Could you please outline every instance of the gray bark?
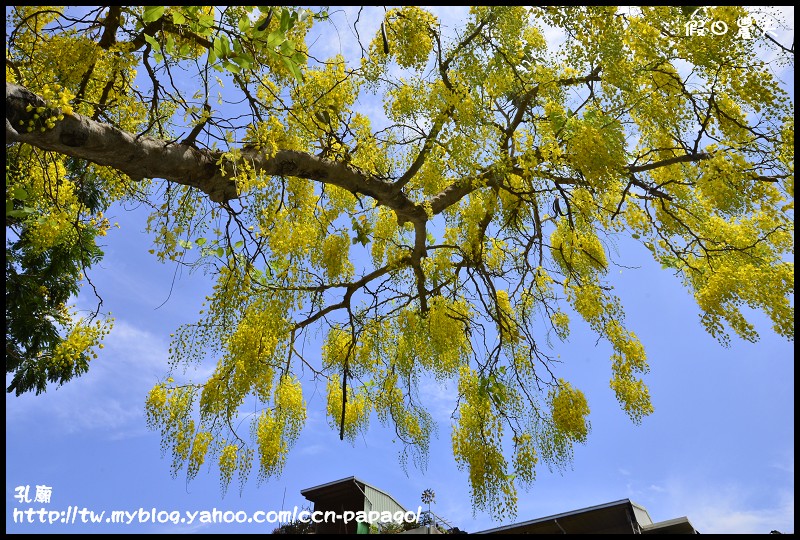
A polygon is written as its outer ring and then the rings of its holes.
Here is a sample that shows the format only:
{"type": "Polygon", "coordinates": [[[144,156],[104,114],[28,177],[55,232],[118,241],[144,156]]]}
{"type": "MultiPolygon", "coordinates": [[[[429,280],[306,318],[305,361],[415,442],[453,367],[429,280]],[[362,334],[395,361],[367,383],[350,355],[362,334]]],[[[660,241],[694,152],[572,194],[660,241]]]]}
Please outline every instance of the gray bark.
{"type": "MultiPolygon", "coordinates": [[[[6,83],[6,144],[22,143],[113,168],[136,180],[147,178],[162,179],[196,188],[207,194],[212,201],[225,202],[239,197],[233,179],[233,164],[226,162],[223,169],[217,164],[223,152],[197,148],[189,144],[162,140],[146,136],[138,136],[78,114],[67,114],[52,129],[25,131],[35,112],[25,110],[30,104],[33,108],[45,106],[44,99],[22,86],[6,83]]],[[[354,193],[370,197],[395,211],[399,222],[411,222],[423,225],[427,219],[424,209],[410,200],[397,186],[341,163],[325,160],[306,152],[282,150],[271,156],[247,147],[241,149],[241,156],[258,171],[268,175],[295,176],[341,187],[354,193]]],[[[60,114],[59,110],[50,110],[48,114],[60,114]]]]}

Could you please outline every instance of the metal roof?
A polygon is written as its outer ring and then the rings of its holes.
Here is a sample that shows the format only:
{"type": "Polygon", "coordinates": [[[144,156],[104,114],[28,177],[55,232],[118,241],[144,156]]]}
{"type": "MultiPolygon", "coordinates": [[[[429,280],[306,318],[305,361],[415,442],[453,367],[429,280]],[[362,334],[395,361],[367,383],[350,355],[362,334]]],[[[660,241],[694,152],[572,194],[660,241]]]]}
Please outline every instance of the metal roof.
{"type": "Polygon", "coordinates": [[[643,534],[694,534],[698,532],[690,522],[686,516],[663,521],[642,527],[643,534]]]}
{"type": "Polygon", "coordinates": [[[349,477],[301,490],[301,494],[307,499],[312,502],[325,498],[338,497],[348,493],[352,493],[354,487],[357,488],[359,493],[369,500],[363,488],[367,487],[381,494],[389,499],[399,507],[405,510],[404,506],[388,493],[354,476],[349,477]]]}
{"type": "Polygon", "coordinates": [[[663,532],[680,533],[695,533],[696,531],[685,517],[657,523],[653,523],[645,508],[627,499],[622,499],[617,501],[562,513],[478,532],[477,534],[513,534],[517,533],[542,534],[595,533],[626,533],[630,534],[663,532]]]}

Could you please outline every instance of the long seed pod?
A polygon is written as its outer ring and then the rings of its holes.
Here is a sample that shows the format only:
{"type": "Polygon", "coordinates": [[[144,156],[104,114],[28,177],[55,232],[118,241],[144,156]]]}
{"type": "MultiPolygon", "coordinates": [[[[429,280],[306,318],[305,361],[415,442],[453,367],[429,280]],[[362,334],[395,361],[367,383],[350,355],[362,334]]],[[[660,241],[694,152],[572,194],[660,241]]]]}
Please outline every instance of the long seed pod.
{"type": "Polygon", "coordinates": [[[389,53],[389,45],[386,31],[385,26],[385,22],[381,22],[381,35],[382,37],[384,54],[388,55],[389,53]]]}
{"type": "Polygon", "coordinates": [[[262,23],[257,27],[257,30],[261,32],[265,31],[267,29],[273,15],[273,9],[270,9],[266,17],[262,23]]]}

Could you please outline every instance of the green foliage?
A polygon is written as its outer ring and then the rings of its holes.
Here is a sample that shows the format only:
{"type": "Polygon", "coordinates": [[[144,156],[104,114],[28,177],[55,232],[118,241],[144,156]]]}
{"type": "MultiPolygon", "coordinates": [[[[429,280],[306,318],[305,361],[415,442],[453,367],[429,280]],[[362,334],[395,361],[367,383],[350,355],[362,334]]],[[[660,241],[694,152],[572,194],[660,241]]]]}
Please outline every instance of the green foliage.
{"type": "MultiPolygon", "coordinates": [[[[48,383],[62,384],[86,372],[91,358],[98,356],[92,349],[101,333],[99,319],[94,326],[88,325],[92,320],[73,320],[66,303],[79,292],[79,283],[83,278],[83,273],[102,258],[103,253],[96,243],[98,228],[91,226],[76,226],[67,238],[46,247],[34,238],[36,231],[29,223],[42,224],[48,217],[38,212],[34,204],[24,186],[11,187],[7,199],[6,223],[15,236],[6,240],[6,372],[13,375],[7,391],[19,395],[27,391],[44,392],[48,383]]],[[[76,197],[92,214],[102,208],[102,193],[89,179],[76,197]]],[[[20,175],[18,156],[7,155],[7,178],[20,175]]],[[[72,169],[77,170],[80,166],[71,161],[72,169]]]]}

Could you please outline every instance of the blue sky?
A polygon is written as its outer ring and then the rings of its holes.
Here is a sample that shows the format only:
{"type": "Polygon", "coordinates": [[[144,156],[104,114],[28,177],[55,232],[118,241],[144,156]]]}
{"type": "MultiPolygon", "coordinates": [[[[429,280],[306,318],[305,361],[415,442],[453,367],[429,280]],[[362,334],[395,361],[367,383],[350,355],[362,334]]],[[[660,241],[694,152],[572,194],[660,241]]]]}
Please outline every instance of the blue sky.
{"type": "MultiPolygon", "coordinates": [[[[324,384],[303,386],[310,410],[305,429],[289,456],[282,477],[258,485],[253,477],[240,495],[235,484],[222,499],[218,474],[205,467],[188,486],[183,475],[170,478],[170,461],[161,457],[159,434],[147,430],[144,420],[144,396],[166,373],[170,331],[194,319],[212,282],[201,273],[190,275],[158,262],[147,253],[152,241],[145,231],[146,210],[115,207],[107,215],[122,226],[107,236],[106,257],[91,275],[116,323],[103,351],[86,376],[39,396],[7,397],[6,460],[6,532],[226,532],[270,533],[274,525],[184,525],[162,524],[34,525],[13,523],[13,510],[44,506],[49,510],[64,510],[69,506],[101,511],[151,509],[170,511],[232,510],[250,512],[276,510],[307,504],[299,490],[353,475],[387,492],[408,508],[417,509],[423,489],[435,490],[434,511],[456,527],[472,532],[500,525],[484,512],[473,516],[468,494],[467,473],[456,469],[450,446],[450,418],[454,405],[451,389],[428,383],[424,397],[439,425],[438,439],[433,441],[426,471],[400,468],[391,434],[374,421],[368,433],[353,445],[341,441],[324,416],[324,384]],[[16,486],[52,486],[50,504],[22,504],[13,498],[16,486]]],[[[608,387],[610,347],[574,318],[570,342],[559,346],[561,375],[586,393],[591,409],[592,430],[586,445],[576,447],[573,466],[559,473],[540,466],[532,489],[519,492],[519,521],[627,498],[647,508],[654,521],[686,516],[703,533],[765,533],[771,530],[794,531],[794,357],[793,344],[775,336],[764,316],[754,314],[762,339],[753,345],[734,338],[728,350],[701,329],[697,305],[675,276],[659,267],[640,244],[619,240],[617,259],[629,268],[614,270],[616,291],[625,306],[628,325],[646,346],[651,370],[646,377],[656,411],[638,427],[630,422],[608,387]]],[[[454,23],[462,12],[439,10],[445,22],[454,23]]],[[[369,19],[362,18],[361,35],[372,35],[369,19]]],[[[347,38],[343,17],[338,19],[341,36],[347,38]]],[[[306,356],[319,359],[319,353],[307,347],[306,356]]],[[[316,46],[334,48],[331,41],[321,40],[316,46]]],[[[90,307],[91,298],[79,299],[79,306],[90,307]]],[[[344,42],[345,54],[354,45],[344,42]]]]}

